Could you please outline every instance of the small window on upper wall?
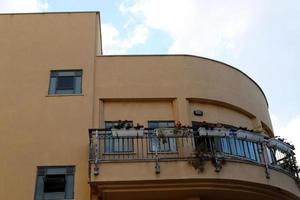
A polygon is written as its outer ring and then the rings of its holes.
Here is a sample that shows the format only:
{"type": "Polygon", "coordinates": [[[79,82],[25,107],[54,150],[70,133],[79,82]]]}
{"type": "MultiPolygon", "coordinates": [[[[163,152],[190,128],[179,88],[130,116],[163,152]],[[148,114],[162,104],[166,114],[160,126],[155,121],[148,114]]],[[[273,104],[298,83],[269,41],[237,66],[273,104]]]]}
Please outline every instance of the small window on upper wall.
{"type": "Polygon", "coordinates": [[[57,94],[81,94],[82,92],[82,70],[53,70],[55,71],[51,71],[50,78],[49,93],[50,95],[57,94]]]}
{"type": "Polygon", "coordinates": [[[35,198],[34,197],[35,200],[58,199],[74,199],[74,181],[75,167],[73,166],[40,166],[42,167],[38,167],[36,183],[35,198]]]}

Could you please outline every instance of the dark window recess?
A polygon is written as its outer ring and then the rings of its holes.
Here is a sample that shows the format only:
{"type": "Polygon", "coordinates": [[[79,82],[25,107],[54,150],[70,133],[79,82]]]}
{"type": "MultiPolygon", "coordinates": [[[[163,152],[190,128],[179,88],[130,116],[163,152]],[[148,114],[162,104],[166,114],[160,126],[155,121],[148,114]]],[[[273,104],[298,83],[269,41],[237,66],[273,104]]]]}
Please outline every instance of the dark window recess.
{"type": "Polygon", "coordinates": [[[44,191],[45,193],[58,192],[65,192],[66,181],[65,176],[66,175],[46,175],[44,179],[44,191]]]}
{"type": "Polygon", "coordinates": [[[54,70],[56,71],[51,71],[50,78],[49,90],[49,94],[78,94],[82,93],[82,70],[60,70],[62,71],[54,70]]]}
{"type": "Polygon", "coordinates": [[[56,89],[59,90],[73,90],[74,86],[74,79],[73,77],[69,77],[65,76],[67,77],[59,77],[57,80],[57,85],[56,89]]]}

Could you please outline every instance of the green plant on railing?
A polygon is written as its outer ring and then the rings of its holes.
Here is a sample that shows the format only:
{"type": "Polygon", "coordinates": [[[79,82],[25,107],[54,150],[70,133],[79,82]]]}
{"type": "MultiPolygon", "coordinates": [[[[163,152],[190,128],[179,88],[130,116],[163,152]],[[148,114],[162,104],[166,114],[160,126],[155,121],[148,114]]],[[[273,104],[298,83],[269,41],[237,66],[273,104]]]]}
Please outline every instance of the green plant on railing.
{"type": "Polygon", "coordinates": [[[133,128],[132,122],[127,120],[118,120],[113,126],[114,129],[128,129],[133,128]]]}
{"type": "Polygon", "coordinates": [[[300,177],[299,179],[300,168],[297,163],[296,158],[295,156],[292,156],[292,162],[291,160],[292,167],[291,171],[294,175],[295,179],[295,181],[299,189],[300,189],[300,177]]]}
{"type": "Polygon", "coordinates": [[[278,138],[276,139],[278,140],[289,145],[293,151],[294,149],[295,151],[295,146],[287,141],[287,139],[277,136],[274,138],[278,138]]]}
{"type": "Polygon", "coordinates": [[[193,134],[192,128],[188,126],[183,126],[180,128],[175,128],[174,131],[174,135],[181,136],[189,136],[193,134]]]}
{"type": "Polygon", "coordinates": [[[292,173],[295,175],[296,179],[300,179],[299,178],[300,169],[297,163],[296,157],[294,156],[290,156],[290,158],[288,162],[288,164],[290,167],[291,174],[292,173]]]}
{"type": "Polygon", "coordinates": [[[286,154],[282,159],[278,160],[275,162],[279,167],[287,172],[294,177],[295,180],[300,190],[300,180],[299,178],[300,168],[297,163],[296,156],[295,158],[294,154],[286,154]]]}
{"type": "Polygon", "coordinates": [[[165,132],[164,134],[164,129],[160,128],[158,128],[157,130],[156,128],[156,133],[157,137],[161,140],[163,144],[166,144],[167,142],[167,136],[165,132]]]}
{"type": "Polygon", "coordinates": [[[223,154],[214,148],[215,144],[213,143],[217,142],[212,138],[198,137],[200,138],[195,139],[195,144],[194,159],[190,162],[191,164],[199,173],[204,171],[205,161],[209,161],[210,160],[212,164],[215,168],[215,172],[220,172],[222,168],[222,167],[225,163],[225,160],[223,154]],[[208,147],[207,140],[208,140],[212,141],[208,147]]]}
{"type": "Polygon", "coordinates": [[[296,171],[295,164],[295,163],[294,159],[290,158],[292,157],[288,155],[282,159],[282,163],[280,165],[282,168],[290,172],[290,173],[294,173],[296,171]]]}
{"type": "Polygon", "coordinates": [[[194,154],[194,159],[189,163],[200,173],[201,171],[201,174],[204,170],[205,161],[207,161],[209,159],[207,155],[208,153],[208,148],[204,141],[200,141],[197,145],[196,143],[196,148],[194,154]]]}
{"type": "Polygon", "coordinates": [[[183,136],[188,136],[192,134],[192,128],[188,126],[177,126],[177,123],[175,128],[159,128],[155,129],[156,133],[156,136],[161,140],[163,144],[167,143],[167,139],[168,137],[183,136]]]}
{"type": "Polygon", "coordinates": [[[175,126],[174,133],[175,135],[188,136],[192,134],[193,133],[192,128],[191,126],[186,125],[182,125],[180,121],[178,121],[175,126]]]}

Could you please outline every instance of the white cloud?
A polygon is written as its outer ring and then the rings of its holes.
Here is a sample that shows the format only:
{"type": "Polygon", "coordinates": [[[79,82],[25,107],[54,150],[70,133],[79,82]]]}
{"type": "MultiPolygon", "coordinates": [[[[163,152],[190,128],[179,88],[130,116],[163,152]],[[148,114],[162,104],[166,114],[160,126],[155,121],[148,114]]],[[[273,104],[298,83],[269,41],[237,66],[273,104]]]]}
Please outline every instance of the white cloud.
{"type": "Polygon", "coordinates": [[[143,44],[147,41],[148,37],[148,28],[142,25],[138,25],[134,27],[133,31],[125,38],[122,38],[122,36],[119,32],[117,28],[110,24],[102,24],[102,38],[104,53],[107,54],[124,54],[128,51],[127,50],[135,46],[136,45],[143,44]]]}
{"type": "Polygon", "coordinates": [[[296,149],[296,154],[298,162],[300,162],[300,134],[299,130],[300,124],[300,115],[298,115],[294,117],[289,121],[287,123],[283,123],[279,120],[281,119],[275,115],[271,115],[271,119],[272,118],[275,135],[287,139],[287,141],[294,145],[296,149]]]}
{"type": "Polygon", "coordinates": [[[153,29],[158,29],[170,34],[173,42],[169,49],[169,53],[185,53],[196,54],[204,56],[213,57],[225,51],[238,51],[238,44],[249,31],[253,28],[253,24],[257,23],[265,8],[266,1],[251,0],[247,1],[235,1],[231,0],[221,1],[188,0],[184,1],[180,0],[166,0],[162,1],[154,0],[134,0],[121,4],[120,11],[125,14],[132,16],[136,19],[142,19],[142,23],[146,26],[153,29]]]}

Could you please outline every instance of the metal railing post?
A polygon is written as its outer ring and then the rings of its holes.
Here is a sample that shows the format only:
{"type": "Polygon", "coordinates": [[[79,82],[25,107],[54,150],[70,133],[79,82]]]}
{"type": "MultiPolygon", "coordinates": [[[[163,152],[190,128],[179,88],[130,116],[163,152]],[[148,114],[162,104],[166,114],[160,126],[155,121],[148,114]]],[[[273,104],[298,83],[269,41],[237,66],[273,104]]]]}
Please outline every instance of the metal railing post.
{"type": "Polygon", "coordinates": [[[269,162],[266,143],[264,140],[262,143],[263,159],[264,157],[265,168],[266,178],[269,179],[270,177],[269,162]]]}
{"type": "Polygon", "coordinates": [[[99,175],[99,171],[100,155],[100,150],[99,145],[100,147],[99,131],[97,129],[95,132],[95,148],[94,152],[95,154],[94,169],[94,174],[95,176],[99,175]]]}
{"type": "Polygon", "coordinates": [[[159,164],[160,159],[158,154],[158,150],[160,146],[160,139],[156,136],[152,138],[153,143],[154,141],[155,147],[155,172],[156,174],[160,174],[160,162],[159,164]]]}
{"type": "Polygon", "coordinates": [[[158,155],[158,151],[156,148],[155,155],[156,162],[155,167],[155,172],[156,174],[160,174],[160,164],[159,163],[160,159],[158,155]]]}

